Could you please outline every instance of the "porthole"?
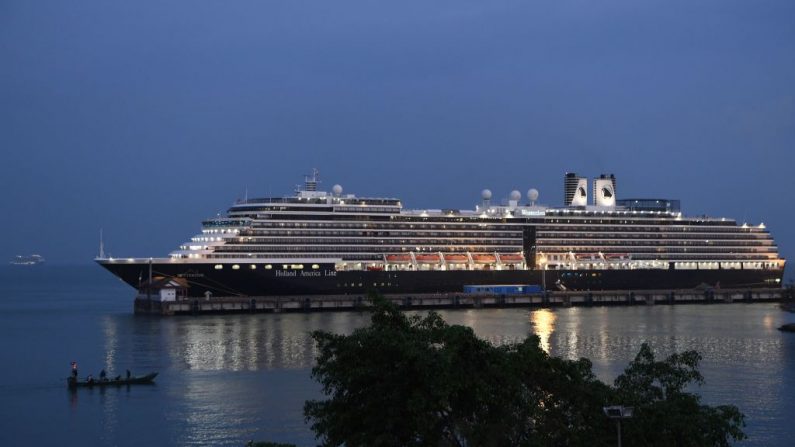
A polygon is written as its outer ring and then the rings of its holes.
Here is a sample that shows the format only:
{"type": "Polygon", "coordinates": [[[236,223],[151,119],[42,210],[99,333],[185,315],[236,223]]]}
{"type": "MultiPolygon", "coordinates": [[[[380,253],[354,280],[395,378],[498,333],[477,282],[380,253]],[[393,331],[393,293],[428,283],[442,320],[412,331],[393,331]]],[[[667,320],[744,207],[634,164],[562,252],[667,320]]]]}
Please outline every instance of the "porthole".
{"type": "Polygon", "coordinates": [[[232,269],[237,270],[241,267],[240,266],[236,264],[232,266],[232,269]]]}
{"type": "Polygon", "coordinates": [[[217,264],[213,267],[217,270],[219,270],[223,269],[223,265],[221,264],[217,264]]]}
{"type": "Polygon", "coordinates": [[[250,269],[255,270],[257,268],[256,264],[251,264],[250,267],[250,269]]]}
{"type": "Polygon", "coordinates": [[[267,270],[268,270],[272,269],[272,265],[270,264],[266,264],[264,268],[267,270]]]}

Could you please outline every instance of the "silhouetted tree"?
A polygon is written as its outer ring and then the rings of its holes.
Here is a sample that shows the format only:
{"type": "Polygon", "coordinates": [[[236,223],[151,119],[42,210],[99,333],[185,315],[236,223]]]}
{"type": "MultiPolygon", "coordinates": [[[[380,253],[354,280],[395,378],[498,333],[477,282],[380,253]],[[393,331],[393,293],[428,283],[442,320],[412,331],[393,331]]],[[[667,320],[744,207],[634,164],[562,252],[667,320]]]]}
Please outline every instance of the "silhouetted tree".
{"type": "Polygon", "coordinates": [[[699,397],[684,391],[689,384],[703,381],[697,370],[699,355],[693,351],[674,355],[658,363],[647,344],[612,387],[597,380],[587,359],[572,361],[550,356],[540,348],[538,338],[532,335],[520,343],[497,347],[477,337],[469,327],[446,324],[438,314],[431,312],[426,316],[407,316],[386,301],[375,298],[371,324],[346,336],[317,331],[313,335],[320,351],[312,375],[321,383],[327,399],[307,401],[303,412],[322,444],[330,446],[535,446],[615,446],[616,438],[614,423],[603,414],[604,405],[634,405],[637,417],[623,424],[625,445],[727,445],[729,439],[742,439],[743,415],[733,406],[710,407],[699,404],[699,397]]]}

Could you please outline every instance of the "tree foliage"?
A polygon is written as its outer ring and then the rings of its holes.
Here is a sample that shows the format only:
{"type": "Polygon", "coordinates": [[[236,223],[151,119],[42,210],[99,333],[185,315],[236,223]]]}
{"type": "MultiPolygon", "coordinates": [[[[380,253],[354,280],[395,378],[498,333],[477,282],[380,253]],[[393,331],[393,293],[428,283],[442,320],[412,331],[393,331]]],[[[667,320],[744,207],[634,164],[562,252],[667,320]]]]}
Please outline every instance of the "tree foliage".
{"type": "Polygon", "coordinates": [[[370,325],[345,336],[317,331],[313,335],[320,351],[312,375],[321,383],[326,399],[307,401],[304,414],[324,446],[366,446],[585,446],[616,445],[615,424],[602,413],[605,405],[635,406],[635,418],[622,424],[624,445],[675,446],[727,446],[730,439],[743,439],[743,414],[734,406],[709,407],[701,404],[697,395],[686,392],[687,386],[704,381],[697,368],[700,356],[693,351],[673,355],[662,361],[656,361],[650,348],[644,344],[636,358],[611,387],[595,378],[587,358],[574,361],[550,356],[541,349],[536,335],[516,344],[495,346],[477,337],[469,327],[447,324],[434,311],[425,316],[407,316],[390,304],[376,298],[370,325]]]}

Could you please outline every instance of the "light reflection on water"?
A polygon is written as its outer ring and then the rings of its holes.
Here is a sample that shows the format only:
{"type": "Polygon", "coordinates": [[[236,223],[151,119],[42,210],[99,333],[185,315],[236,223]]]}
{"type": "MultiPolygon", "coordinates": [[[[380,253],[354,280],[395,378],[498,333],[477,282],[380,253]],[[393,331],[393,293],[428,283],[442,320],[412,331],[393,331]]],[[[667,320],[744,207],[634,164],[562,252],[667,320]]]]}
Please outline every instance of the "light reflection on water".
{"type": "MultiPolygon", "coordinates": [[[[44,267],[25,276],[24,272],[0,270],[0,351],[15,367],[0,369],[0,391],[4,405],[0,406],[0,445],[16,445],[22,440],[31,445],[88,445],[121,446],[160,445],[242,445],[249,439],[316,445],[302,415],[303,401],[318,397],[320,387],[309,375],[317,352],[309,334],[316,329],[345,334],[368,323],[368,315],[355,312],[302,314],[270,314],[162,318],[133,317],[128,288],[97,268],[44,267]],[[134,374],[159,371],[155,386],[67,392],[63,382],[71,360],[78,360],[83,375],[105,369],[113,376],[130,368],[134,374]]],[[[701,366],[707,383],[699,390],[708,403],[735,403],[748,415],[749,446],[788,445],[795,436],[795,425],[788,422],[795,410],[795,335],[777,332],[778,325],[795,321],[795,314],[783,313],[773,304],[724,304],[539,310],[515,309],[444,310],[439,313],[450,323],[467,325],[494,344],[515,343],[536,332],[549,353],[569,358],[589,357],[599,378],[610,383],[634,356],[643,341],[651,343],[660,358],[677,350],[696,349],[705,357],[701,366]]]]}
{"type": "MultiPolygon", "coordinates": [[[[130,363],[163,372],[157,384],[167,396],[169,412],[163,417],[171,423],[175,442],[202,445],[238,444],[247,439],[268,439],[313,444],[311,434],[303,422],[301,410],[304,400],[318,396],[318,387],[308,376],[317,352],[310,335],[315,329],[347,334],[370,321],[366,313],[331,313],[209,316],[186,318],[136,318],[125,315],[103,316],[104,358],[108,370],[121,370],[130,363]]],[[[702,371],[707,383],[700,391],[708,403],[736,403],[749,417],[750,445],[775,445],[782,436],[795,434],[781,417],[794,409],[781,396],[795,392],[791,363],[795,341],[774,329],[792,316],[781,312],[773,305],[751,304],[702,306],[653,306],[610,308],[444,310],[439,313],[451,324],[465,324],[494,344],[516,343],[532,333],[538,334],[542,348],[553,355],[571,359],[586,357],[592,360],[598,378],[610,383],[636,354],[642,342],[650,343],[659,359],[671,353],[694,349],[703,355],[702,371]]],[[[102,398],[104,439],[118,440],[117,400],[112,393],[102,398]]]]}
{"type": "Polygon", "coordinates": [[[550,338],[555,328],[556,313],[548,309],[540,309],[531,312],[530,317],[535,333],[539,338],[539,343],[541,348],[548,353],[550,352],[550,338]]]}

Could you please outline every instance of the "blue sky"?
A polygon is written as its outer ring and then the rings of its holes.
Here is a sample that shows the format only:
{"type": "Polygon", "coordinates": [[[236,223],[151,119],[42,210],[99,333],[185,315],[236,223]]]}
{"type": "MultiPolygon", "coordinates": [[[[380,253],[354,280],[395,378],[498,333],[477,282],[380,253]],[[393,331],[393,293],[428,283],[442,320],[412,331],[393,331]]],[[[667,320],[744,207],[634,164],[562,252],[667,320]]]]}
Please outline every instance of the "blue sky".
{"type": "Polygon", "coordinates": [[[606,171],[618,175],[618,196],[681,198],[686,213],[729,217],[769,226],[786,258],[795,259],[795,233],[792,192],[795,186],[795,4],[791,1],[458,1],[350,2],[304,1],[4,1],[0,3],[0,165],[2,257],[39,251],[52,261],[82,262],[96,255],[99,227],[104,228],[108,248],[117,256],[163,256],[199,230],[200,220],[222,211],[248,187],[250,195],[287,194],[313,166],[320,169],[326,187],[338,182],[357,195],[401,197],[408,208],[471,208],[486,186],[500,199],[514,189],[539,188],[542,203],[561,204],[563,173],[572,170],[592,177],[606,171]]]}

